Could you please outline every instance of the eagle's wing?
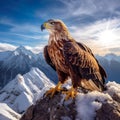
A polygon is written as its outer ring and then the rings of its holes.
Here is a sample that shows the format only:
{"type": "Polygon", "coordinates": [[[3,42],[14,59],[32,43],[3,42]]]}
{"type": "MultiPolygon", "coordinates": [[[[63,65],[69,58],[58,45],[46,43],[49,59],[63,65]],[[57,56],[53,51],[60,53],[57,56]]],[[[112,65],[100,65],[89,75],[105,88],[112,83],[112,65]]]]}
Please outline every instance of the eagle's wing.
{"type": "Polygon", "coordinates": [[[93,82],[97,87],[98,89],[99,87],[101,91],[102,90],[104,89],[104,80],[102,78],[102,73],[104,76],[104,72],[99,69],[103,69],[102,70],[104,69],[98,65],[98,61],[96,61],[96,60],[92,53],[90,49],[87,48],[83,45],[79,43],[79,44],[75,42],[67,42],[67,44],[66,42],[64,46],[63,50],[64,48],[64,53],[65,59],[68,64],[73,71],[75,71],[75,74],[80,76],[82,80],[83,79],[88,80],[92,80],[93,82]]]}
{"type": "Polygon", "coordinates": [[[101,65],[100,65],[98,61],[93,54],[90,48],[85,45],[78,42],[77,43],[79,46],[81,48],[87,52],[89,52],[94,58],[98,64],[101,76],[102,76],[103,83],[105,83],[105,78],[107,78],[106,72],[105,71],[101,65]]]}
{"type": "Polygon", "coordinates": [[[45,46],[44,49],[44,57],[47,63],[56,71],[56,69],[49,56],[48,51],[48,46],[45,46]]]}

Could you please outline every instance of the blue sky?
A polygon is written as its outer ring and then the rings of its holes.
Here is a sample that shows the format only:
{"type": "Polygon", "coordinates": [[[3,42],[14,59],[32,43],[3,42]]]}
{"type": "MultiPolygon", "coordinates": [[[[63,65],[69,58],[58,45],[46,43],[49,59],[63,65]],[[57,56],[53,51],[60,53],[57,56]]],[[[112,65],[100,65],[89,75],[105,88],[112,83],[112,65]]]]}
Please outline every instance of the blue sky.
{"type": "Polygon", "coordinates": [[[77,41],[84,43],[90,47],[96,55],[97,54],[104,55],[108,53],[114,53],[120,55],[120,0],[6,0],[2,1],[2,0],[0,2],[0,51],[11,50],[15,49],[16,47],[21,45],[26,46],[26,48],[30,49],[34,52],[38,53],[44,45],[46,45],[48,41],[48,33],[47,31],[41,32],[40,29],[40,25],[45,21],[52,18],[56,19],[60,19],[64,21],[72,35],[77,41]]]}

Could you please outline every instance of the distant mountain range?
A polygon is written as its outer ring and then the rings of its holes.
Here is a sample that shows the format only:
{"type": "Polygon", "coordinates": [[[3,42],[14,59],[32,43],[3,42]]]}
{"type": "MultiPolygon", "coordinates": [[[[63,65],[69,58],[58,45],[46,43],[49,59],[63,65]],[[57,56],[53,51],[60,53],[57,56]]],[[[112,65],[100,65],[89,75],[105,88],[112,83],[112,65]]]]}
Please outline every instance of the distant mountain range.
{"type": "Polygon", "coordinates": [[[120,56],[118,56],[114,54],[108,54],[106,55],[102,57],[103,56],[97,56],[99,55],[96,56],[98,60],[99,61],[106,71],[107,75],[107,80],[111,81],[115,81],[119,83],[120,83],[120,78],[119,80],[120,76],[120,56]]]}
{"type": "Polygon", "coordinates": [[[21,46],[16,49],[17,50],[12,51],[0,52],[0,87],[2,87],[8,83],[10,81],[15,78],[18,73],[19,75],[19,73],[23,75],[24,74],[28,72],[29,72],[32,67],[36,67],[38,68],[45,73],[48,78],[55,82],[57,81],[57,76],[55,72],[45,61],[42,53],[36,54],[32,53],[31,51],[26,49],[25,47],[21,46]]]}
{"type": "MultiPolygon", "coordinates": [[[[28,72],[29,72],[32,67],[36,67],[40,69],[41,71],[45,73],[45,74],[48,78],[56,83],[57,81],[57,75],[55,71],[45,62],[43,55],[43,53],[35,54],[29,50],[22,46],[21,46],[16,49],[17,50],[12,51],[0,52],[0,86],[1,88],[7,84],[10,81],[15,78],[17,74],[22,74],[22,75],[28,72]]],[[[111,81],[118,81],[116,82],[120,83],[119,79],[120,65],[120,56],[118,56],[114,54],[108,54],[105,56],[100,56],[96,55],[96,57],[101,64],[105,69],[108,75],[108,77],[107,79],[111,81]]]]}

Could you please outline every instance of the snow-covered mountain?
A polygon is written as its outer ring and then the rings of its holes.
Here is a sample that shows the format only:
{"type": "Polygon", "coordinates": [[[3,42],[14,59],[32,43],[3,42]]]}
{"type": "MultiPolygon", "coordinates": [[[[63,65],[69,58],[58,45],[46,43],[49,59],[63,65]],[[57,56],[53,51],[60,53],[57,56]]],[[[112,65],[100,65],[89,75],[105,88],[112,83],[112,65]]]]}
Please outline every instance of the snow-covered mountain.
{"type": "Polygon", "coordinates": [[[46,63],[44,59],[43,54],[35,54],[31,52],[32,51],[26,49],[25,47],[21,46],[19,47],[15,50],[14,51],[0,52],[0,87],[2,87],[11,80],[15,78],[16,75],[20,73],[21,74],[23,75],[24,74],[28,72],[29,72],[32,67],[36,67],[38,68],[46,74],[51,80],[55,81],[57,80],[57,76],[54,70],[46,63]],[[55,77],[50,77],[53,76],[55,77]]]}
{"type": "Polygon", "coordinates": [[[120,56],[118,56],[114,54],[110,53],[112,54],[108,54],[103,57],[109,61],[115,61],[120,62],[120,56]]]}
{"type": "Polygon", "coordinates": [[[32,68],[30,72],[27,73],[22,76],[23,75],[18,74],[15,79],[9,82],[0,92],[0,101],[1,103],[5,103],[11,108],[15,111],[19,113],[23,113],[30,105],[34,103],[34,100],[35,102],[38,96],[39,98],[40,94],[40,93],[43,94],[44,92],[45,91],[51,87],[55,86],[54,85],[53,82],[50,81],[43,72],[42,72],[37,68],[32,68]],[[42,93],[40,92],[42,91],[42,93]]]}
{"type": "Polygon", "coordinates": [[[101,56],[97,55],[95,56],[99,59],[104,59],[108,61],[109,61],[109,63],[112,61],[120,62],[120,56],[116,55],[112,53],[110,54],[106,54],[105,56],[101,56]]]}
{"type": "Polygon", "coordinates": [[[19,120],[21,116],[21,115],[17,113],[13,110],[6,104],[4,103],[0,103],[0,120],[19,120]]]}

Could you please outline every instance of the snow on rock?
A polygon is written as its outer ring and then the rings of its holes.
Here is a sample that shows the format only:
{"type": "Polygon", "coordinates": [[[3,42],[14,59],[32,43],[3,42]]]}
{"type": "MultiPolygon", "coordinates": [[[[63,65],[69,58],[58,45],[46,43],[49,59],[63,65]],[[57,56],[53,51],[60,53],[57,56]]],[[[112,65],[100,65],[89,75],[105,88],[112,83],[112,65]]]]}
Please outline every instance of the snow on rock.
{"type": "Polygon", "coordinates": [[[103,93],[95,91],[85,94],[83,93],[79,93],[76,99],[76,104],[77,114],[78,112],[77,116],[78,120],[79,120],[80,117],[80,120],[94,120],[94,119],[96,115],[96,111],[100,109],[103,103],[105,103],[107,101],[111,101],[114,99],[112,98],[114,94],[118,94],[117,95],[120,99],[120,84],[119,84],[115,82],[109,82],[106,84],[107,90],[108,91],[103,92],[103,93]]]}
{"type": "Polygon", "coordinates": [[[83,93],[79,93],[76,99],[76,107],[78,115],[77,116],[78,120],[79,120],[80,117],[81,119],[82,120],[94,120],[96,113],[97,110],[101,108],[103,102],[107,101],[108,100],[112,100],[111,96],[106,93],[106,94],[95,91],[85,94],[83,93]]]}
{"type": "Polygon", "coordinates": [[[0,103],[0,120],[19,120],[21,115],[12,110],[8,105],[4,103],[0,103]]]}
{"type": "Polygon", "coordinates": [[[114,81],[112,82],[108,82],[106,85],[108,90],[107,91],[112,97],[115,93],[116,94],[120,97],[120,84],[119,84],[114,81]]]}
{"type": "Polygon", "coordinates": [[[41,94],[39,93],[44,94],[40,92],[42,92],[54,86],[54,84],[47,78],[43,72],[42,72],[37,68],[32,68],[31,71],[22,76],[21,74],[17,75],[15,79],[9,82],[0,92],[1,96],[0,94],[0,102],[3,102],[7,104],[14,110],[19,113],[22,113],[31,105],[38,99],[35,99],[39,97],[36,97],[40,95],[41,94]]]}

